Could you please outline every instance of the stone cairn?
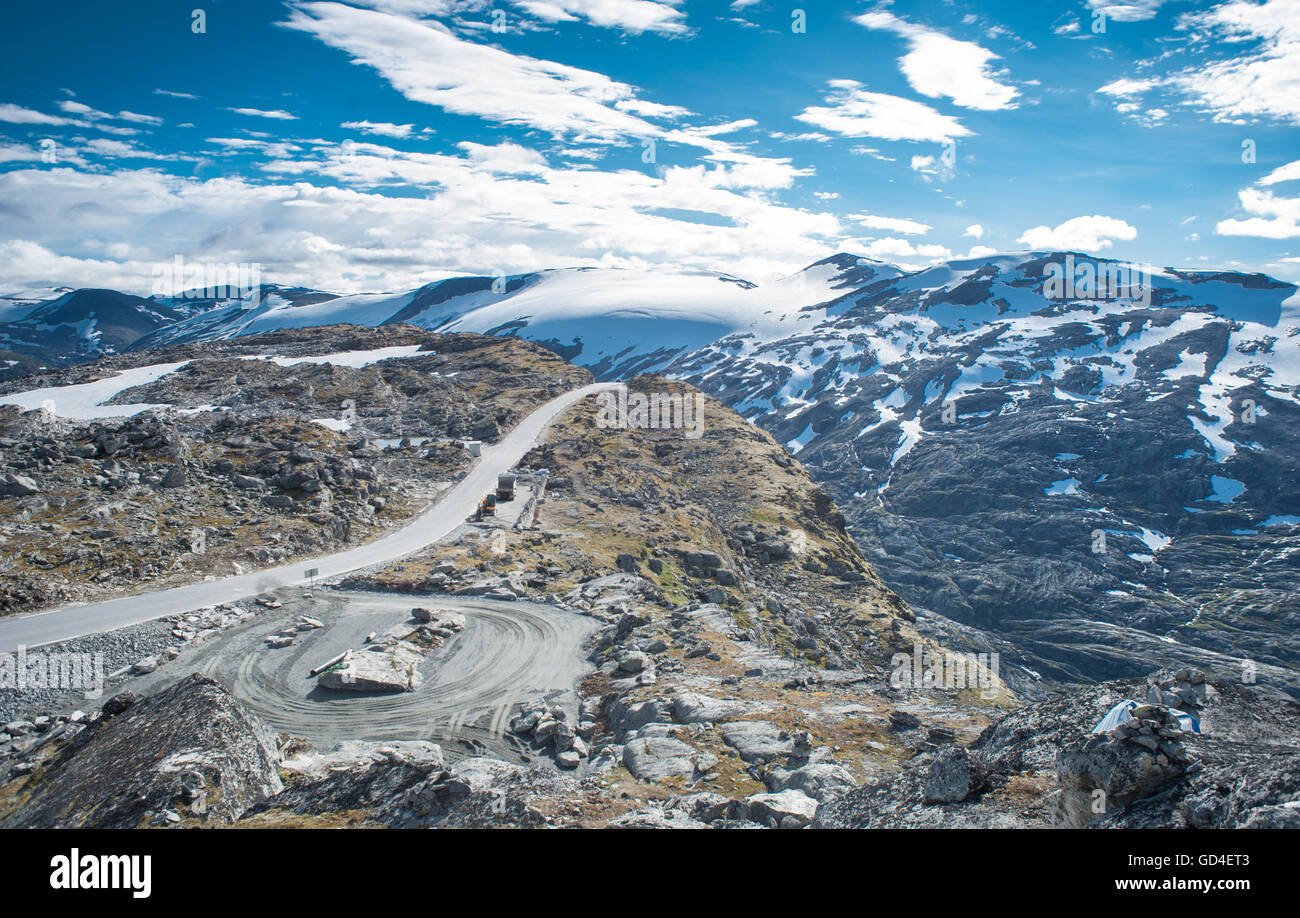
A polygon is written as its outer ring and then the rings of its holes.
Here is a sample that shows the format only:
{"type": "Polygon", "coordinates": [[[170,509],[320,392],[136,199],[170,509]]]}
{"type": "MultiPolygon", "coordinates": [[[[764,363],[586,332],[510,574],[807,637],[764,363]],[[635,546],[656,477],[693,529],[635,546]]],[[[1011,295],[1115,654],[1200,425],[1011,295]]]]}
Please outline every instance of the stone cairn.
{"type": "Polygon", "coordinates": [[[1183,731],[1177,717],[1166,705],[1142,704],[1132,709],[1131,718],[1117,725],[1111,732],[1112,741],[1118,744],[1130,744],[1158,757],[1162,756],[1175,766],[1185,766],[1190,760],[1182,741],[1183,731]]]}
{"type": "Polygon", "coordinates": [[[1149,679],[1146,700],[1150,704],[1158,704],[1170,708],[1175,708],[1198,717],[1209,699],[1212,689],[1208,684],[1204,673],[1196,670],[1179,669],[1170,673],[1159,673],[1149,679]]]}

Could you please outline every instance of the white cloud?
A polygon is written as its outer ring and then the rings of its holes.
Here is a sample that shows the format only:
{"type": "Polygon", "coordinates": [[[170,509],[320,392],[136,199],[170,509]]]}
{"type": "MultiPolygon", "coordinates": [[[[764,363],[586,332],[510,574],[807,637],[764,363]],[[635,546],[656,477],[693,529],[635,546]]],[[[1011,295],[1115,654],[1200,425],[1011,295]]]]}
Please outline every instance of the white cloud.
{"type": "Polygon", "coordinates": [[[490,0],[357,0],[353,5],[370,7],[387,12],[405,16],[418,17],[433,16],[438,17],[469,13],[479,12],[494,5],[490,0]]]}
{"type": "Polygon", "coordinates": [[[1107,18],[1121,22],[1133,22],[1147,20],[1155,17],[1160,7],[1168,0],[1126,0],[1126,2],[1117,3],[1110,0],[1088,0],[1088,7],[1093,10],[1102,10],[1107,18]]]}
{"type": "Polygon", "coordinates": [[[97,110],[82,103],[71,100],[64,100],[59,103],[59,108],[66,113],[77,115],[92,121],[111,120],[117,120],[150,125],[158,125],[162,123],[162,119],[154,116],[140,114],[128,111],[120,111],[116,115],[97,110]]]}
{"type": "Polygon", "coordinates": [[[734,121],[713,125],[694,128],[699,134],[710,137],[733,132],[757,126],[757,122],[753,119],[739,119],[734,121]]]}
{"type": "MultiPolygon", "coordinates": [[[[713,136],[756,125],[750,118],[719,125],[663,127],[645,119],[660,118],[676,122],[692,113],[683,107],[639,99],[636,88],[595,72],[510,53],[501,49],[464,40],[436,21],[421,21],[330,3],[308,3],[292,11],[288,26],[307,32],[374,69],[409,99],[506,125],[540,130],[568,144],[640,145],[649,140],[686,144],[705,150],[696,169],[717,187],[770,190],[790,187],[796,177],[813,174],[811,169],[794,167],[788,158],[762,157],[713,136]]],[[[585,151],[578,157],[598,158],[585,151]]]]}
{"type": "Polygon", "coordinates": [[[1017,240],[1036,250],[1073,250],[1085,252],[1094,252],[1111,248],[1114,240],[1131,241],[1137,237],[1136,229],[1123,220],[1100,215],[1072,217],[1054,228],[1042,225],[1026,230],[1017,240]]]}
{"type": "Polygon", "coordinates": [[[238,114],[277,120],[297,120],[297,116],[283,110],[263,110],[254,108],[242,107],[233,107],[228,110],[238,114]]]}
{"type": "Polygon", "coordinates": [[[1253,216],[1243,219],[1225,219],[1216,224],[1216,232],[1221,235],[1250,236],[1277,239],[1300,237],[1300,197],[1292,198],[1278,197],[1271,191],[1264,191],[1254,188],[1242,189],[1238,194],[1241,207],[1253,216]]]}
{"type": "Polygon", "coordinates": [[[636,115],[652,118],[674,119],[693,114],[687,109],[679,106],[657,103],[651,101],[636,99],[621,99],[613,105],[616,109],[636,115]]]}
{"type": "Polygon", "coordinates": [[[910,160],[910,168],[915,172],[919,173],[924,181],[929,183],[937,179],[941,181],[950,181],[955,175],[955,162],[947,161],[943,158],[929,155],[913,155],[910,160]]]}
{"type": "Polygon", "coordinates": [[[0,121],[21,124],[52,125],[69,125],[75,123],[71,119],[50,115],[11,103],[0,103],[0,121]]]}
{"type": "Polygon", "coordinates": [[[954,39],[941,32],[903,20],[886,11],[878,10],[858,15],[854,21],[867,28],[891,31],[905,38],[910,49],[900,60],[900,68],[914,90],[932,98],[945,97],[962,107],[981,110],[999,110],[1017,107],[1015,100],[1020,93],[1015,88],[997,80],[990,64],[1000,56],[975,43],[954,39]]]}
{"type": "MultiPolygon", "coordinates": [[[[302,150],[301,146],[288,142],[279,142],[246,137],[232,138],[213,137],[206,139],[206,143],[218,145],[229,151],[241,152],[256,151],[269,157],[278,158],[284,158],[302,150]]],[[[344,141],[344,147],[349,141],[344,141]]]]}
{"type": "MultiPolygon", "coordinates": [[[[1271,190],[1263,190],[1258,187],[1250,187],[1237,192],[1241,209],[1251,216],[1242,219],[1230,218],[1219,221],[1216,225],[1216,232],[1221,235],[1279,239],[1300,237],[1300,197],[1279,197],[1271,190]]],[[[1287,182],[1300,180],[1300,159],[1276,168],[1258,180],[1255,185],[1265,187],[1287,182]]]]}
{"type": "Polygon", "coordinates": [[[1099,87],[1098,91],[1112,96],[1129,97],[1142,94],[1154,86],[1158,85],[1158,81],[1151,79],[1138,79],[1122,78],[1099,87]]]}
{"type": "Polygon", "coordinates": [[[859,251],[871,258],[890,262],[905,270],[915,270],[942,261],[951,259],[954,255],[948,248],[937,244],[914,244],[908,240],[896,237],[886,237],[857,245],[854,250],[859,251]],[[910,261],[906,259],[919,259],[919,261],[910,261]]]}
{"type": "Polygon", "coordinates": [[[64,101],[59,106],[72,114],[85,114],[89,117],[73,118],[51,115],[10,103],[0,103],[0,122],[41,126],[73,127],[94,130],[117,135],[133,135],[139,133],[136,128],[108,123],[109,120],[116,119],[148,124],[161,123],[160,119],[131,112],[121,112],[116,116],[94,110],[79,103],[64,101]]]}
{"type": "MultiPolygon", "coordinates": [[[[110,258],[66,256],[57,254],[44,246],[27,239],[0,240],[0,263],[21,265],[20,278],[41,278],[44,282],[59,278],[56,284],[77,287],[98,287],[137,291],[142,295],[149,295],[153,284],[144,285],[144,278],[152,276],[153,262],[133,262],[110,258]]],[[[21,281],[17,286],[26,286],[21,281]]]]}
{"type": "Polygon", "coordinates": [[[866,214],[851,214],[848,218],[856,221],[867,228],[899,233],[907,235],[922,235],[929,232],[932,226],[916,221],[903,218],[892,218],[866,214]]]}
{"type": "Polygon", "coordinates": [[[518,5],[532,15],[549,22],[586,20],[596,25],[636,34],[649,31],[667,34],[680,34],[686,31],[685,14],[676,7],[680,0],[661,2],[654,0],[516,0],[518,5]]]}
{"type": "Polygon", "coordinates": [[[986,231],[981,224],[973,224],[965,228],[963,235],[977,239],[981,239],[986,231]]]}
{"type": "Polygon", "coordinates": [[[1116,96],[1133,97],[1157,88],[1170,90],[1211,114],[1215,121],[1239,124],[1261,119],[1281,120],[1300,125],[1300,4],[1292,0],[1228,0],[1205,11],[1184,14],[1178,21],[1179,30],[1188,33],[1187,48],[1221,56],[1167,75],[1137,79],[1124,78],[1102,86],[1099,91],[1116,96]]]}
{"type": "MultiPolygon", "coordinates": [[[[252,138],[212,138],[248,156],[271,156],[260,165],[271,181],[259,183],[238,176],[204,179],[147,169],[89,173],[63,168],[22,168],[0,174],[0,238],[18,239],[93,265],[85,273],[101,286],[131,268],[120,265],[107,270],[97,263],[108,256],[107,241],[127,245],[143,261],[168,261],[176,254],[210,261],[260,262],[266,279],[346,291],[407,289],[451,272],[488,273],[590,264],[633,266],[667,264],[688,269],[723,270],[758,281],[789,274],[833,251],[846,251],[851,240],[835,215],[781,205],[736,183],[789,179],[789,174],[747,175],[766,166],[740,162],[665,167],[659,172],[564,166],[521,144],[462,144],[455,155],[402,152],[377,143],[324,144],[294,157],[252,138]]],[[[37,260],[16,264],[6,279],[12,285],[57,279],[81,283],[83,275],[37,260]]],[[[152,281],[147,265],[132,282],[115,279],[112,286],[147,293],[152,281]]]]}
{"type": "Polygon", "coordinates": [[[163,161],[175,161],[180,159],[180,155],[172,154],[161,154],[140,147],[134,143],[105,138],[93,138],[80,146],[81,151],[108,158],[139,158],[163,161]]]}
{"type": "MultiPolygon", "coordinates": [[[[48,154],[37,144],[14,143],[0,140],[0,164],[21,162],[44,163],[48,154]]],[[[75,148],[57,144],[54,150],[58,163],[62,165],[74,164],[85,166],[85,161],[75,148]]],[[[8,265],[0,259],[0,264],[8,265]]]]}
{"type": "Polygon", "coordinates": [[[390,137],[399,139],[409,137],[414,127],[413,123],[401,125],[383,122],[362,121],[355,122],[345,122],[340,125],[343,129],[357,130],[367,134],[390,137]]]}
{"type": "Polygon", "coordinates": [[[155,94],[175,98],[189,100],[195,100],[200,97],[194,94],[157,88],[152,92],[155,94]]]}
{"type": "Polygon", "coordinates": [[[1296,160],[1279,167],[1258,181],[1258,184],[1265,186],[1287,181],[1300,180],[1300,160],[1296,160]]]}
{"type": "Polygon", "coordinates": [[[1180,29],[1209,32],[1207,40],[1219,48],[1230,47],[1236,52],[1231,57],[1183,72],[1174,79],[1175,84],[1197,102],[1215,113],[1216,120],[1231,121],[1260,117],[1287,120],[1300,125],[1300,5],[1293,0],[1266,0],[1262,3],[1230,0],[1204,12],[1186,14],[1180,21],[1180,29]],[[1242,47],[1257,42],[1252,51],[1243,53],[1242,47]]]}
{"type": "Polygon", "coordinates": [[[659,132],[653,125],[616,107],[617,102],[634,99],[633,88],[592,71],[510,53],[494,47],[463,40],[438,22],[417,22],[398,16],[331,3],[308,3],[293,9],[286,26],[308,33],[376,71],[405,97],[459,114],[478,116],[499,123],[542,130],[555,137],[608,142],[653,136],[659,132]]]}
{"type": "Polygon", "coordinates": [[[954,118],[944,115],[925,104],[896,96],[868,91],[860,84],[850,80],[833,80],[826,97],[827,106],[812,106],[797,115],[798,119],[843,136],[854,137],[872,136],[883,139],[944,142],[954,138],[971,135],[971,131],[954,118]]]}

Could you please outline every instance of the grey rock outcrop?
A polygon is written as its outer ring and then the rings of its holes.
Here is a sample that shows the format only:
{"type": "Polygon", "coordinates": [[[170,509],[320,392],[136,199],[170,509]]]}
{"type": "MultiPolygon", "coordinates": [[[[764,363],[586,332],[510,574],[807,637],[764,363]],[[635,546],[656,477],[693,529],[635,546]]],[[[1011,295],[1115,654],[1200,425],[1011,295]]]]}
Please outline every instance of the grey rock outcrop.
{"type": "Polygon", "coordinates": [[[281,790],[276,742],[265,724],[236,701],[221,684],[196,673],[160,693],[131,705],[110,719],[102,719],[76,732],[47,760],[40,762],[25,782],[22,792],[29,795],[20,809],[3,820],[3,827],[136,828],[169,809],[204,822],[228,823],[281,790]]]}

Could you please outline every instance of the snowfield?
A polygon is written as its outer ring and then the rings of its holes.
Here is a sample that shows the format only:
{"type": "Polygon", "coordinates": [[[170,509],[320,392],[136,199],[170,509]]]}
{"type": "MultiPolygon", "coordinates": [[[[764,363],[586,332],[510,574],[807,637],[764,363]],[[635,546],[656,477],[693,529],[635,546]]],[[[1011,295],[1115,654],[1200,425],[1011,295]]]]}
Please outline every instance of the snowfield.
{"type": "MultiPolygon", "coordinates": [[[[160,403],[105,404],[129,389],[150,384],[188,365],[188,361],[154,364],[126,370],[107,378],[88,383],[30,390],[0,397],[0,405],[17,405],[25,411],[44,409],[55,415],[77,421],[89,421],[133,416],[148,410],[171,407],[160,403]]],[[[251,360],[267,360],[286,367],[306,363],[360,368],[389,359],[399,359],[431,354],[419,345],[403,345],[376,349],[341,352],[319,356],[291,357],[257,355],[244,358],[251,360]]],[[[328,420],[320,422],[328,426],[347,424],[328,420]]],[[[213,406],[208,406],[188,411],[212,410],[213,406]]],[[[346,430],[348,426],[334,426],[338,430],[346,430]]]]}

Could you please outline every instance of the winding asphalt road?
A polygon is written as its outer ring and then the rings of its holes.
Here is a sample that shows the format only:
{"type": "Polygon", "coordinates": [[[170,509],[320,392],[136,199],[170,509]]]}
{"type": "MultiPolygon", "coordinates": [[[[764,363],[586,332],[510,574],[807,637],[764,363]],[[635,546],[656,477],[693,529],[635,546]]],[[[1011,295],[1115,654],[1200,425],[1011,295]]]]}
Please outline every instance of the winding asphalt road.
{"type": "Polygon", "coordinates": [[[465,478],[410,523],[374,541],[351,549],[256,572],[100,602],[72,605],[38,613],[0,619],[0,652],[15,652],[19,646],[35,647],[132,625],[289,586],[302,586],[307,569],[318,568],[317,580],[329,578],[404,558],[443,538],[459,527],[474,511],[482,495],[495,488],[498,474],[511,470],[535,444],[547,426],[563,411],[587,396],[614,388],[613,383],[594,383],[563,394],[535,410],[496,444],[484,447],[481,457],[465,478]]]}

